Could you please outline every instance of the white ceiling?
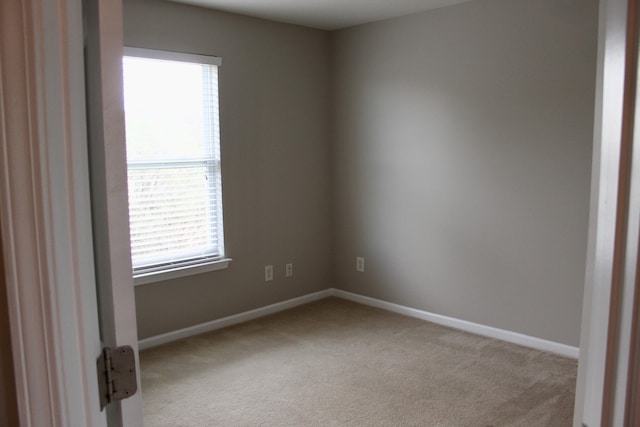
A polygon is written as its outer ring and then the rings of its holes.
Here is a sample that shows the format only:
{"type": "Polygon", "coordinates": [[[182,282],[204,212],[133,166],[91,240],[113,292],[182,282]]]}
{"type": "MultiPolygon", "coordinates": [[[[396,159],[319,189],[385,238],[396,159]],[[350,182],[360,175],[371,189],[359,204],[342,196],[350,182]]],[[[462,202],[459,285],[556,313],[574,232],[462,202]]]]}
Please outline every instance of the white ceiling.
{"type": "Polygon", "coordinates": [[[389,18],[397,17],[464,2],[470,0],[170,0],[177,2],[189,4],[282,22],[296,24],[326,30],[333,30],[389,18]]]}

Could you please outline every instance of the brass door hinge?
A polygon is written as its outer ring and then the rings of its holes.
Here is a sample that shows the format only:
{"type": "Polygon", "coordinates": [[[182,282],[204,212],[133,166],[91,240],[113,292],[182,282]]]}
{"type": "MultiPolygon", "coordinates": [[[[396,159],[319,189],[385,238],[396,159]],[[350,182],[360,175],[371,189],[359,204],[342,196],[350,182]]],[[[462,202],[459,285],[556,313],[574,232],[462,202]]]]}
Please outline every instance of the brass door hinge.
{"type": "Polygon", "coordinates": [[[105,348],[97,361],[99,391],[100,395],[100,406],[101,410],[105,408],[111,402],[124,399],[135,394],[137,390],[137,381],[135,359],[135,354],[131,346],[123,346],[115,349],[105,348]]]}

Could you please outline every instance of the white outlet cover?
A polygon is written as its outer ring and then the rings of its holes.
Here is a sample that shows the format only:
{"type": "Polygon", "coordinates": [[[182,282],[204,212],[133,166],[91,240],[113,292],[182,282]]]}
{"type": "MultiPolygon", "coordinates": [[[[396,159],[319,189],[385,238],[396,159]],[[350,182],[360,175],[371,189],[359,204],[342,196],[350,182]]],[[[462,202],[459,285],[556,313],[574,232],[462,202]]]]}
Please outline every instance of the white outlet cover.
{"type": "Polygon", "coordinates": [[[292,263],[288,263],[285,267],[285,277],[292,277],[293,275],[293,265],[292,263]]]}

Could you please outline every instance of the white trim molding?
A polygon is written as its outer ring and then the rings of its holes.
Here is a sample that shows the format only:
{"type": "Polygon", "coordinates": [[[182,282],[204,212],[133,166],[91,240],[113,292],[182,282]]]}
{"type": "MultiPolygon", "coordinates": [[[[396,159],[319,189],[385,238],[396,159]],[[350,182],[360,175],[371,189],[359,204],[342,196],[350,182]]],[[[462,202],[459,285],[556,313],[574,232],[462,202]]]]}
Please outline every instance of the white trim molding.
{"type": "Polygon", "coordinates": [[[476,323],[445,316],[400,305],[336,289],[332,289],[332,295],[344,299],[408,316],[471,333],[504,341],[535,349],[560,355],[569,358],[578,359],[579,355],[579,348],[518,333],[476,323]]]}
{"type": "Polygon", "coordinates": [[[0,222],[4,260],[19,421],[19,426],[106,426],[106,419],[99,409],[95,359],[100,351],[93,266],[85,127],[82,10],[82,0],[1,0],[0,6],[0,222]]]}
{"type": "Polygon", "coordinates": [[[326,290],[234,315],[171,332],[144,339],[139,342],[139,350],[145,350],[178,340],[230,326],[278,312],[332,296],[369,306],[378,308],[471,333],[504,341],[578,360],[579,354],[579,349],[571,346],[475,323],[436,314],[332,288],[326,290]]]}
{"type": "Polygon", "coordinates": [[[208,332],[220,329],[279,312],[305,304],[332,296],[332,289],[327,289],[322,291],[291,299],[256,309],[204,323],[148,338],[139,341],[139,348],[141,351],[186,338],[208,332]]]}
{"type": "Polygon", "coordinates": [[[215,271],[228,268],[229,264],[232,260],[231,258],[225,258],[206,263],[180,267],[168,270],[163,270],[149,273],[145,273],[133,276],[134,284],[136,286],[153,283],[155,283],[166,280],[174,279],[207,272],[215,271]]]}
{"type": "Polygon", "coordinates": [[[147,58],[170,61],[189,62],[199,64],[206,64],[218,66],[222,66],[222,58],[215,56],[171,51],[125,46],[123,49],[125,56],[130,56],[134,57],[147,58]]]}

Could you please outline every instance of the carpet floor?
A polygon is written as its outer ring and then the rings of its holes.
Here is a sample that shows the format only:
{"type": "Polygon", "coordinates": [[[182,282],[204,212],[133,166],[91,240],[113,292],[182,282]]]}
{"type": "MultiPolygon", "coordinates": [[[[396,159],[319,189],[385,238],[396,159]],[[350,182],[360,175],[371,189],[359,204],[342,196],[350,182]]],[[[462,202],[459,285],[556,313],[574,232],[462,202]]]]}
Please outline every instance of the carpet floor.
{"type": "Polygon", "coordinates": [[[571,426],[572,420],[577,361],[444,327],[416,319],[334,298],[329,298],[283,312],[146,351],[140,353],[145,423],[146,427],[254,426],[571,426]]]}

